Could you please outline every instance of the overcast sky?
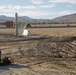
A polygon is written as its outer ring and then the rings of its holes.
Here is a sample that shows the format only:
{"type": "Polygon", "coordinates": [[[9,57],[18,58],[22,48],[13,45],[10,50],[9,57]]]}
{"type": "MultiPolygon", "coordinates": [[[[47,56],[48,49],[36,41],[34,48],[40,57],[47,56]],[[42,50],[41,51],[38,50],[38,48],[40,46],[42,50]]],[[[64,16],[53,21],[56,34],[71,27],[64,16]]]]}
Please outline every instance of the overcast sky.
{"type": "Polygon", "coordinates": [[[15,16],[13,15],[17,12],[19,16],[28,16],[28,17],[40,19],[40,18],[47,19],[51,19],[61,16],[69,14],[76,13],[76,0],[0,0],[0,15],[13,16],[15,16]]]}

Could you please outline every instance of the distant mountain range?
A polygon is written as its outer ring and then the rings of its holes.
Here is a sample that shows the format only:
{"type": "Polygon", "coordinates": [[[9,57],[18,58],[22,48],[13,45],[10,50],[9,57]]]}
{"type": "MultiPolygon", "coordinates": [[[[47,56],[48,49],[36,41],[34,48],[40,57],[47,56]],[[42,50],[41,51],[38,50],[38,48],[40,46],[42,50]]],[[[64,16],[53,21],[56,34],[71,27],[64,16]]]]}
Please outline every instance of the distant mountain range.
{"type": "Polygon", "coordinates": [[[10,20],[14,20],[14,18],[12,17],[8,17],[4,15],[0,15],[0,21],[5,21],[10,20]]]}
{"type": "MultiPolygon", "coordinates": [[[[13,17],[9,17],[4,15],[0,15],[0,21],[9,21],[7,20],[12,21],[16,19],[13,17]]],[[[20,20],[31,20],[33,19],[26,16],[22,16],[17,18],[20,20]]]]}
{"type": "MultiPolygon", "coordinates": [[[[59,17],[52,19],[34,19],[27,16],[21,16],[17,18],[20,20],[29,20],[33,21],[37,20],[35,21],[39,20],[37,21],[44,20],[49,20],[51,22],[76,22],[76,13],[72,14],[59,17]]],[[[13,17],[9,17],[4,15],[0,15],[0,21],[5,21],[10,20],[14,21],[16,19],[13,17]]]]}
{"type": "Polygon", "coordinates": [[[72,14],[59,17],[52,19],[52,21],[57,22],[76,22],[76,13],[72,14]]]}

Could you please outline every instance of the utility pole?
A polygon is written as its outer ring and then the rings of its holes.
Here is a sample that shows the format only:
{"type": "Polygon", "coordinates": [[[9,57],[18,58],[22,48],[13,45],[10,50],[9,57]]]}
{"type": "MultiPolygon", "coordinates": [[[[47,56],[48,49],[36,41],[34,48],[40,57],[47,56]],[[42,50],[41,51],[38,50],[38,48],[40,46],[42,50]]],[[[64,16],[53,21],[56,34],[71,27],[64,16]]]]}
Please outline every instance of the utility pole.
{"type": "Polygon", "coordinates": [[[0,52],[0,62],[1,60],[1,50],[0,52]]]}
{"type": "Polygon", "coordinates": [[[18,16],[16,12],[15,14],[15,18],[16,30],[16,36],[18,36],[18,16]]]}

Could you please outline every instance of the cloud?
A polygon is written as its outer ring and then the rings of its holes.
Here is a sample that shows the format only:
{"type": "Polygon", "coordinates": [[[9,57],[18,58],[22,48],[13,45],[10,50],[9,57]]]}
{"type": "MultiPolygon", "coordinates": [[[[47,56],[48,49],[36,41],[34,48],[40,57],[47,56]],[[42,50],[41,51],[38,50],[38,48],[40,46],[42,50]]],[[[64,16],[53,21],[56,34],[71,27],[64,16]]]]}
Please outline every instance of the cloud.
{"type": "Polygon", "coordinates": [[[75,4],[76,2],[76,0],[49,0],[49,2],[58,3],[70,3],[75,4]]]}
{"type": "Polygon", "coordinates": [[[0,5],[0,10],[7,10],[5,9],[10,10],[16,10],[29,9],[35,9],[37,7],[33,6],[26,6],[14,5],[0,5]]]}
{"type": "Polygon", "coordinates": [[[60,15],[64,15],[76,13],[76,11],[62,11],[58,12],[55,12],[60,15]]]}
{"type": "Polygon", "coordinates": [[[11,6],[12,9],[35,9],[37,7],[33,6],[21,6],[17,5],[15,6],[11,6]]]}
{"type": "Polygon", "coordinates": [[[31,0],[33,4],[42,4],[43,2],[43,0],[31,0]]]}
{"type": "Polygon", "coordinates": [[[1,5],[0,8],[0,10],[2,10],[6,8],[6,6],[5,5],[1,5]]]}
{"type": "Polygon", "coordinates": [[[52,5],[43,5],[39,7],[41,8],[51,8],[57,6],[54,4],[50,4],[52,5]]]}
{"type": "Polygon", "coordinates": [[[13,5],[0,5],[0,14],[8,16],[14,16],[14,15],[16,11],[19,15],[20,16],[28,16],[37,18],[51,15],[53,14],[48,11],[36,10],[35,8],[37,7],[33,6],[27,6],[13,5]],[[45,13],[44,14],[44,12],[45,12],[45,13]]]}
{"type": "Polygon", "coordinates": [[[66,5],[66,7],[72,7],[72,5],[66,5]]]}
{"type": "Polygon", "coordinates": [[[35,7],[34,5],[27,6],[13,5],[0,5],[0,14],[3,15],[10,16],[14,16],[14,15],[16,11],[19,15],[20,16],[28,16],[34,18],[50,18],[54,17],[59,16],[70,14],[76,13],[76,11],[58,11],[60,12],[53,11],[49,10],[51,11],[47,10],[44,10],[46,11],[42,10],[42,8],[46,9],[44,8],[51,8],[57,6],[55,4],[51,4],[49,5],[40,5],[35,7]],[[38,8],[40,9],[35,9],[38,8]]]}
{"type": "Polygon", "coordinates": [[[5,13],[1,14],[0,12],[0,15],[10,16],[11,17],[15,17],[15,14],[11,13],[5,13]]]}
{"type": "Polygon", "coordinates": [[[26,6],[14,5],[0,5],[0,14],[2,14],[3,16],[3,14],[7,16],[14,16],[12,15],[16,12],[19,13],[23,13],[21,12],[26,13],[28,14],[27,10],[28,11],[29,9],[31,14],[31,11],[35,9],[36,7],[35,6],[31,6],[30,4],[30,6],[26,6]]]}
{"type": "MultiPolygon", "coordinates": [[[[15,16],[13,15],[17,12],[19,16],[27,16],[35,18],[42,18],[46,17],[47,18],[46,16],[49,16],[50,14],[50,16],[54,14],[48,11],[39,11],[27,10],[29,11],[24,10],[22,13],[22,11],[18,11],[8,12],[1,15],[11,16],[15,16]],[[45,12],[45,13],[44,14],[44,12],[45,12]]],[[[8,9],[7,11],[9,11],[8,9]]]]}
{"type": "Polygon", "coordinates": [[[23,11],[25,12],[20,12],[20,15],[25,15],[33,17],[39,17],[51,15],[53,14],[47,11],[46,10],[44,14],[44,11],[23,11]]]}

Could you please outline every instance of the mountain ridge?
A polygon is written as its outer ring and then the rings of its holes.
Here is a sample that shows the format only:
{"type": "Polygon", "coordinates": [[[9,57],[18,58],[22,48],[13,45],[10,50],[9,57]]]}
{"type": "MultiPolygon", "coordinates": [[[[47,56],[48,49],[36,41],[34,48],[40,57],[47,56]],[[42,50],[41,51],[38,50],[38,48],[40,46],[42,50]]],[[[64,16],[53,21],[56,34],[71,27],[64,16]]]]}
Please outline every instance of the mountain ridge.
{"type": "MultiPolygon", "coordinates": [[[[12,21],[16,19],[13,17],[9,17],[4,15],[0,15],[0,20],[7,21],[8,20],[12,20],[12,21]]],[[[21,16],[17,18],[20,20],[30,20],[33,19],[26,16],[21,16]]]]}
{"type": "Polygon", "coordinates": [[[72,14],[62,16],[52,19],[52,21],[59,22],[76,22],[76,13],[72,14]]]}
{"type": "MultiPolygon", "coordinates": [[[[24,21],[26,20],[37,21],[45,20],[44,21],[50,20],[48,21],[50,22],[65,22],[63,23],[70,22],[76,22],[76,13],[72,14],[66,15],[58,17],[57,17],[53,19],[37,19],[31,18],[27,16],[20,16],[17,18],[21,21],[25,20],[24,21]]],[[[0,21],[9,21],[7,20],[11,21],[9,20],[13,21],[16,19],[13,17],[9,17],[4,15],[0,15],[0,21]]]]}

